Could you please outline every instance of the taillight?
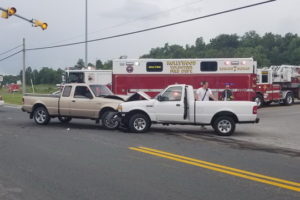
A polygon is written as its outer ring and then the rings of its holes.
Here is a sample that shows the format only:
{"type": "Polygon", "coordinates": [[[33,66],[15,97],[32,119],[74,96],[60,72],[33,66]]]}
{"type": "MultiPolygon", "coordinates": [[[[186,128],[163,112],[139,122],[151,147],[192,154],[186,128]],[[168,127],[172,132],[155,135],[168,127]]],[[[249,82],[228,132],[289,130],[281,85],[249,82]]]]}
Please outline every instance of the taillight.
{"type": "Polygon", "coordinates": [[[257,112],[258,106],[254,106],[253,109],[253,114],[257,114],[257,112]]]}

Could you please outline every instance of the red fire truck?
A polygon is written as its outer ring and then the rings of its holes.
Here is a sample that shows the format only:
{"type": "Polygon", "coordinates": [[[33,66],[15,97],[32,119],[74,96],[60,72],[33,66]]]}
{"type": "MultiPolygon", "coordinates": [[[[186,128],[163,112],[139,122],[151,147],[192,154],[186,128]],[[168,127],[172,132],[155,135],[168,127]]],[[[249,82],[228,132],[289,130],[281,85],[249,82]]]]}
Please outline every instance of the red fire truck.
{"type": "Polygon", "coordinates": [[[267,105],[273,102],[278,102],[286,105],[290,105],[294,103],[294,98],[300,99],[300,66],[284,65],[279,66],[272,66],[268,68],[258,69],[257,71],[258,83],[256,89],[257,98],[255,99],[258,105],[267,105]]]}
{"type": "Polygon", "coordinates": [[[285,75],[294,78],[286,79],[278,79],[282,76],[281,71],[285,67],[271,67],[268,69],[257,69],[257,65],[253,58],[218,58],[216,59],[119,59],[113,61],[113,67],[112,88],[114,93],[125,95],[139,91],[143,91],[153,97],[164,88],[172,84],[187,84],[191,85],[195,88],[201,87],[200,82],[205,80],[209,82],[209,86],[213,92],[215,96],[221,97],[221,94],[226,85],[230,85],[235,100],[241,100],[256,101],[259,106],[270,103],[275,101],[287,104],[292,104],[295,97],[299,98],[299,78],[295,78],[297,69],[293,71],[294,75],[285,75]]]}

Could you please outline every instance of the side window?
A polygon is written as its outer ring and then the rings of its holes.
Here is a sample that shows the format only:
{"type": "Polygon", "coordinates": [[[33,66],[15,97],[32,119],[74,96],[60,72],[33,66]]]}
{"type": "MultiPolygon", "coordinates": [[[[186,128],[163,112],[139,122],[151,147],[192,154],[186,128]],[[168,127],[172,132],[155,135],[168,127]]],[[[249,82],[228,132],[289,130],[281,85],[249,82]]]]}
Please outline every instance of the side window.
{"type": "Polygon", "coordinates": [[[181,101],[182,93],[182,87],[178,86],[174,86],[176,87],[171,87],[166,90],[161,96],[164,102],[165,101],[181,101]]]}
{"type": "Polygon", "coordinates": [[[205,62],[201,62],[200,69],[202,71],[217,71],[218,67],[218,65],[216,61],[203,61],[205,62]]]}
{"type": "Polygon", "coordinates": [[[161,62],[147,62],[146,67],[146,71],[149,72],[162,72],[163,70],[163,63],[161,62]]]}
{"type": "Polygon", "coordinates": [[[261,83],[268,83],[269,82],[268,79],[268,75],[269,75],[267,71],[262,71],[261,79],[261,83]]]}
{"type": "Polygon", "coordinates": [[[63,92],[62,97],[70,97],[71,89],[72,91],[72,86],[65,86],[63,92]]]}
{"type": "Polygon", "coordinates": [[[268,75],[262,75],[262,83],[268,83],[268,75]]]}
{"type": "Polygon", "coordinates": [[[84,86],[77,86],[75,90],[74,97],[75,98],[91,98],[93,97],[88,87],[84,86]]]}

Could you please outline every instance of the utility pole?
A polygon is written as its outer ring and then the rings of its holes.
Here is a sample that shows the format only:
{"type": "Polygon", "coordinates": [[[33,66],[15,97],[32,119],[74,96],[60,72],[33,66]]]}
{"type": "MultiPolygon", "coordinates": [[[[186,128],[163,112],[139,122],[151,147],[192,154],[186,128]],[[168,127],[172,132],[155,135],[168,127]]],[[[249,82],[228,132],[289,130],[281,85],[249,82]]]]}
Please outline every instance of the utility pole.
{"type": "Polygon", "coordinates": [[[25,76],[26,68],[25,53],[26,50],[25,45],[25,38],[23,38],[23,63],[22,78],[22,89],[23,97],[26,92],[26,80],[25,76]]]}
{"type": "Polygon", "coordinates": [[[86,5],[85,20],[85,65],[87,68],[88,64],[88,42],[87,44],[88,38],[88,0],[85,0],[86,5]]]}

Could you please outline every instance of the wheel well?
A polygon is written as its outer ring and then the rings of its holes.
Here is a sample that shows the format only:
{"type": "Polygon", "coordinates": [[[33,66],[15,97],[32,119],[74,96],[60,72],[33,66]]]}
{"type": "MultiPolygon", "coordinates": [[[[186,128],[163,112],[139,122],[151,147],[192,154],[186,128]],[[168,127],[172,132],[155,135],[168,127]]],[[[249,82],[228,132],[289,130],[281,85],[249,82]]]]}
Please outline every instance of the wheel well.
{"type": "Polygon", "coordinates": [[[214,115],[211,121],[211,124],[213,124],[213,123],[217,118],[221,116],[225,116],[232,117],[235,122],[236,122],[237,124],[238,120],[237,116],[233,113],[229,111],[224,111],[220,112],[214,115]]]}
{"type": "Polygon", "coordinates": [[[131,111],[127,114],[126,115],[125,122],[128,122],[129,118],[135,114],[139,114],[137,113],[143,114],[148,117],[150,124],[151,122],[151,120],[148,114],[145,112],[141,110],[135,110],[131,111]]]}
{"type": "Polygon", "coordinates": [[[42,103],[38,103],[34,105],[32,109],[32,112],[30,114],[30,118],[33,118],[33,114],[36,108],[37,109],[39,107],[43,107],[48,111],[45,105],[41,104],[42,103]]]}
{"type": "Polygon", "coordinates": [[[101,118],[101,117],[105,112],[110,111],[115,111],[116,113],[116,110],[110,107],[104,107],[106,108],[102,108],[99,112],[99,118],[101,118]]]}
{"type": "Polygon", "coordinates": [[[263,97],[263,94],[260,92],[256,92],[256,96],[260,96],[263,97]]]}

